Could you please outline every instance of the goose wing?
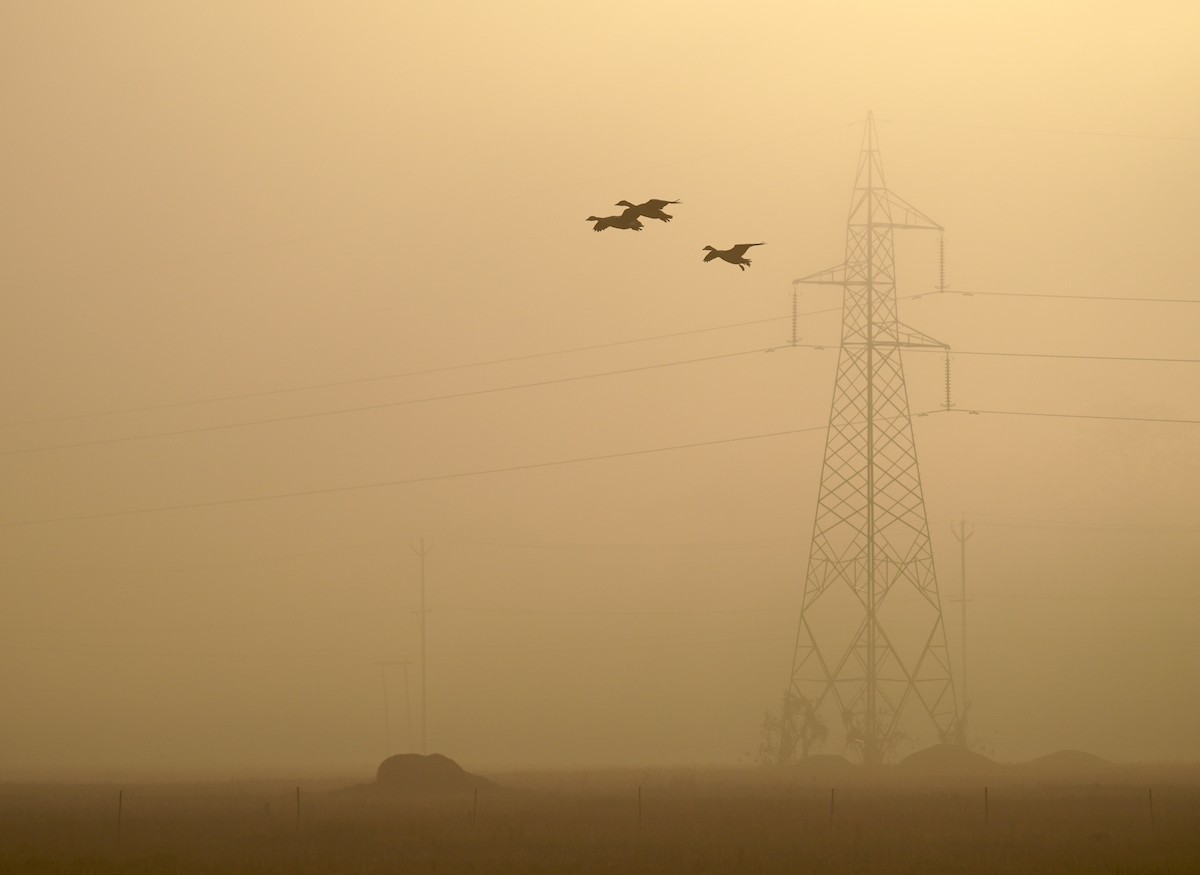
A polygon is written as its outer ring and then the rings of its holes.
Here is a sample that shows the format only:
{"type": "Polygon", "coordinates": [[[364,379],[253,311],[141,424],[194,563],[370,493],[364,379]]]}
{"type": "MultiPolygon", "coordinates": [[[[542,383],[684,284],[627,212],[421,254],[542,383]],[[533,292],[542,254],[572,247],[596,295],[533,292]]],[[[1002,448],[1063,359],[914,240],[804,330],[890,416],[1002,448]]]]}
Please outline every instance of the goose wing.
{"type": "Polygon", "coordinates": [[[739,244],[731,248],[728,252],[732,257],[743,257],[751,246],[764,245],[766,243],[745,243],[743,244],[739,244]]]}

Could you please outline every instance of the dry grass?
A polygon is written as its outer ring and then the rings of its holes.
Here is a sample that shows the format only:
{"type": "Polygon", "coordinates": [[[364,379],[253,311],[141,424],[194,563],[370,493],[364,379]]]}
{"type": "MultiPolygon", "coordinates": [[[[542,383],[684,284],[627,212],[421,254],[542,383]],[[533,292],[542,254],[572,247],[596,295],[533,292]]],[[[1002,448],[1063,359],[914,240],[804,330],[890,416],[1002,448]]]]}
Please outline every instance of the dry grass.
{"type": "Polygon", "coordinates": [[[1200,873],[1200,772],[1165,769],[1125,772],[1100,784],[1019,776],[989,780],[988,817],[984,818],[983,785],[978,779],[918,778],[908,775],[773,776],[748,772],[575,772],[493,775],[509,789],[482,789],[474,822],[472,793],[422,799],[367,798],[312,784],[302,793],[299,819],[296,815],[294,788],[266,783],[138,786],[125,788],[122,834],[118,837],[116,786],[0,785],[0,873],[534,873],[921,873],[1200,873]],[[1153,787],[1154,817],[1152,824],[1148,788],[1153,787]],[[638,786],[644,799],[639,827],[638,786]],[[830,788],[836,791],[830,816],[830,788]]]}

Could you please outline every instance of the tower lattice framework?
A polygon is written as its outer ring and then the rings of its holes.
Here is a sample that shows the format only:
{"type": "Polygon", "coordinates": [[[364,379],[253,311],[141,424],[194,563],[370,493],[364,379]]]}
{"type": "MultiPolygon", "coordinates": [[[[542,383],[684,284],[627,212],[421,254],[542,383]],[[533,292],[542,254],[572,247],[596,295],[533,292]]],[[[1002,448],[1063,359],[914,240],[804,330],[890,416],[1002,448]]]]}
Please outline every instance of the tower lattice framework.
{"type": "Polygon", "coordinates": [[[942,231],[940,226],[887,189],[873,119],[868,113],[848,221],[844,264],[795,281],[843,286],[842,335],[799,625],[789,686],[785,694],[779,756],[784,762],[826,734],[830,727],[824,716],[835,710],[847,745],[867,763],[881,763],[902,736],[901,719],[907,712],[924,712],[942,740],[954,740],[959,723],[901,353],[905,348],[946,346],[898,321],[893,237],[895,229],[918,228],[942,231]]]}

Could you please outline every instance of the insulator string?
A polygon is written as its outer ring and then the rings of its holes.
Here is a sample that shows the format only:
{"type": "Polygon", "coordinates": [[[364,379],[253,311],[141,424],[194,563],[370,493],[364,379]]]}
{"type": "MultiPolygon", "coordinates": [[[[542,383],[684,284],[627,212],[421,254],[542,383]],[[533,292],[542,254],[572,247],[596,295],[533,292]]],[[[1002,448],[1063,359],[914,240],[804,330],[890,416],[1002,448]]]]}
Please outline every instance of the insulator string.
{"type": "Polygon", "coordinates": [[[944,233],[939,231],[939,293],[943,293],[946,291],[945,272],[944,241],[944,233]]]}
{"type": "Polygon", "coordinates": [[[795,284],[793,284],[792,297],[792,329],[791,346],[796,346],[798,342],[798,290],[795,284]]]}
{"type": "Polygon", "coordinates": [[[953,406],[951,391],[951,357],[949,352],[947,351],[944,358],[945,390],[945,402],[944,406],[947,411],[951,410],[953,406]]]}

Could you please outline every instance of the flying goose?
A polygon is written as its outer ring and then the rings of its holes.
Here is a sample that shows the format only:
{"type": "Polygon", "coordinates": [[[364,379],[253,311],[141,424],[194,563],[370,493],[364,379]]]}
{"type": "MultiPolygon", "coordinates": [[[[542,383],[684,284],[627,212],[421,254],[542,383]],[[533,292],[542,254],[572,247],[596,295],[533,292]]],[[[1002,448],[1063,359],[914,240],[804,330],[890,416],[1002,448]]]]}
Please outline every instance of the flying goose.
{"type": "Polygon", "coordinates": [[[664,222],[671,222],[672,216],[664,212],[663,208],[668,205],[681,203],[681,200],[672,200],[652,199],[640,204],[634,204],[626,200],[619,201],[615,205],[627,207],[622,215],[638,218],[648,218],[657,219],[664,222]]]}
{"type": "Polygon", "coordinates": [[[718,250],[711,246],[706,246],[702,249],[709,251],[704,258],[705,263],[718,258],[738,266],[743,272],[746,266],[750,265],[751,261],[744,257],[750,247],[765,244],[761,243],[745,243],[736,245],[727,250],[718,250]]]}
{"type": "Polygon", "coordinates": [[[589,216],[586,220],[595,222],[593,230],[599,232],[611,227],[621,229],[638,231],[642,230],[644,226],[638,219],[636,215],[630,216],[624,214],[620,216],[611,216],[603,217],[589,216]]]}

